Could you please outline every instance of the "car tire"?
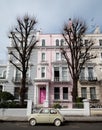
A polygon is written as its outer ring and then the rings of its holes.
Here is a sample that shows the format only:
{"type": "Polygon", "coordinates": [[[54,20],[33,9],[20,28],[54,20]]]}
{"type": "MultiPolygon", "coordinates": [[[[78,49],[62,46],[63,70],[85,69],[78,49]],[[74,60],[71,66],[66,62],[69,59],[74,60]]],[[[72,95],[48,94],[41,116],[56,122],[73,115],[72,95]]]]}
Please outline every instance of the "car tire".
{"type": "Polygon", "coordinates": [[[29,124],[32,126],[35,126],[36,124],[36,120],[33,118],[29,120],[29,124]]]}
{"type": "Polygon", "coordinates": [[[56,126],[60,126],[61,124],[61,120],[60,119],[56,119],[54,122],[55,127],[56,126]]]}

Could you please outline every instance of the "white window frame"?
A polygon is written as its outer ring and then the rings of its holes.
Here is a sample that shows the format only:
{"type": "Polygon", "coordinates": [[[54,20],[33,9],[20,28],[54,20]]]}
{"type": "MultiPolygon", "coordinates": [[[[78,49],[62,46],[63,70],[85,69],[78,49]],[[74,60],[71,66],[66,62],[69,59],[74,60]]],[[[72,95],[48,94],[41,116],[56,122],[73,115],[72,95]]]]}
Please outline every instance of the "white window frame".
{"type": "Polygon", "coordinates": [[[56,52],[56,61],[60,61],[60,53],[58,52],[56,52]]]}
{"type": "Polygon", "coordinates": [[[90,98],[91,100],[96,99],[96,87],[90,87],[90,98]],[[94,92],[92,92],[94,90],[94,92]],[[94,89],[92,90],[92,89],[94,89]],[[93,97],[94,97],[94,98],[93,97]]]}
{"type": "Polygon", "coordinates": [[[45,47],[46,42],[45,39],[42,39],[41,42],[41,46],[44,47],[45,47]],[[44,44],[43,42],[44,40],[44,44]]]}
{"type": "Polygon", "coordinates": [[[54,87],[54,96],[54,100],[60,100],[60,87],[54,87]],[[55,88],[58,88],[59,90],[59,92],[57,93],[55,93],[55,88]],[[59,98],[57,98],[59,99],[55,98],[56,96],[55,95],[58,94],[59,98]]]}
{"type": "Polygon", "coordinates": [[[81,97],[83,98],[87,98],[87,87],[81,87],[81,97]],[[83,91],[84,90],[86,91],[83,91]],[[84,97],[84,95],[85,95],[85,96],[84,97]]]}
{"type": "Polygon", "coordinates": [[[68,81],[68,68],[63,66],[62,67],[62,78],[61,76],[62,80],[63,81],[68,81]],[[64,69],[65,68],[67,69],[64,69]],[[64,74],[64,75],[63,76],[63,74],[64,74]]]}
{"type": "Polygon", "coordinates": [[[102,61],[102,51],[100,54],[100,58],[102,61]]]}
{"type": "MultiPolygon", "coordinates": [[[[17,77],[19,80],[20,77],[21,79],[22,75],[21,71],[16,68],[15,67],[14,76],[15,81],[17,77]],[[18,72],[20,76],[19,77],[19,78],[17,76],[17,71],[20,71],[18,72]]],[[[30,66],[29,66],[27,71],[26,74],[26,78],[29,78],[30,76],[30,66]]]]}
{"type": "Polygon", "coordinates": [[[62,92],[63,90],[63,100],[68,100],[68,92],[66,93],[64,93],[64,88],[67,88],[68,91],[68,87],[63,87],[62,92]],[[65,94],[67,95],[67,98],[64,98],[65,94]]]}
{"type": "Polygon", "coordinates": [[[60,40],[58,39],[55,40],[55,45],[58,46],[60,46],[60,40]]]}
{"type": "Polygon", "coordinates": [[[63,54],[61,52],[61,59],[62,61],[66,61],[66,60],[63,54]]]}
{"type": "Polygon", "coordinates": [[[41,78],[46,78],[46,67],[44,66],[41,67],[41,78]],[[44,73],[44,76],[43,76],[43,73],[44,73]],[[43,69],[45,69],[43,70],[43,69]],[[44,72],[43,71],[44,71],[44,72]]]}
{"type": "Polygon", "coordinates": [[[94,71],[93,66],[88,66],[88,78],[89,80],[93,80],[94,78],[94,71]],[[92,69],[89,69],[90,68],[92,69]],[[90,70],[91,70],[91,71],[90,72],[90,70]]]}
{"type": "Polygon", "coordinates": [[[80,76],[80,80],[85,80],[86,79],[85,75],[86,77],[85,72],[85,67],[82,67],[81,69],[80,76]]]}
{"type": "Polygon", "coordinates": [[[102,39],[99,39],[99,46],[101,46],[102,48],[102,39]]]}
{"type": "Polygon", "coordinates": [[[41,61],[45,61],[46,60],[46,56],[45,52],[42,52],[41,55],[41,61]]]}

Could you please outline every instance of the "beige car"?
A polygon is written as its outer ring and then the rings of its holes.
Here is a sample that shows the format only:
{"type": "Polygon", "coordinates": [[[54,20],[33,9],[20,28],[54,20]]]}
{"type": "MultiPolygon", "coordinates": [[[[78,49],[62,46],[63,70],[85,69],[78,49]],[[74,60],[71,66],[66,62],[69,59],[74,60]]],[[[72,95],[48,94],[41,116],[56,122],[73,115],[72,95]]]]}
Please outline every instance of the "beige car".
{"type": "Polygon", "coordinates": [[[28,118],[29,124],[32,126],[36,125],[38,123],[54,123],[55,126],[60,126],[62,122],[63,123],[64,122],[64,118],[57,109],[51,108],[41,108],[39,112],[31,114],[28,118]]]}

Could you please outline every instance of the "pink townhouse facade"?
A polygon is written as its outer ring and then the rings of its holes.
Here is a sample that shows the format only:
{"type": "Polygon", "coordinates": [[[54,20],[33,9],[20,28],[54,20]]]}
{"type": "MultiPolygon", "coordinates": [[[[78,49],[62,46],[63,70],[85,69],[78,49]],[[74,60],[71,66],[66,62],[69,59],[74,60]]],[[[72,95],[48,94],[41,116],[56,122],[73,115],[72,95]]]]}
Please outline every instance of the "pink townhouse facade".
{"type": "Polygon", "coordinates": [[[40,32],[38,36],[39,42],[35,49],[37,49],[37,65],[36,63],[37,69],[37,74],[35,79],[34,80],[34,106],[39,107],[45,106],[46,107],[50,107],[54,105],[54,103],[59,103],[63,106],[61,107],[70,107],[67,105],[71,103],[69,102],[72,102],[72,98],[71,94],[72,88],[72,82],[70,74],[68,70],[67,64],[62,54],[61,55],[60,45],[65,44],[63,37],[61,34],[40,34],[40,32]]]}

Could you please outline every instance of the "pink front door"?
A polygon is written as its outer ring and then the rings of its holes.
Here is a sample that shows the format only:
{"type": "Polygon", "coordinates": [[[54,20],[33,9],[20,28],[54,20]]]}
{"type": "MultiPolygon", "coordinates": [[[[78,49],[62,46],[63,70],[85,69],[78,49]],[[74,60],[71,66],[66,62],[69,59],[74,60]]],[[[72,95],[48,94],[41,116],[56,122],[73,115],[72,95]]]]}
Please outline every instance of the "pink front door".
{"type": "Polygon", "coordinates": [[[46,91],[45,87],[41,88],[40,89],[40,98],[39,103],[42,104],[43,104],[45,99],[46,99],[46,91]]]}

